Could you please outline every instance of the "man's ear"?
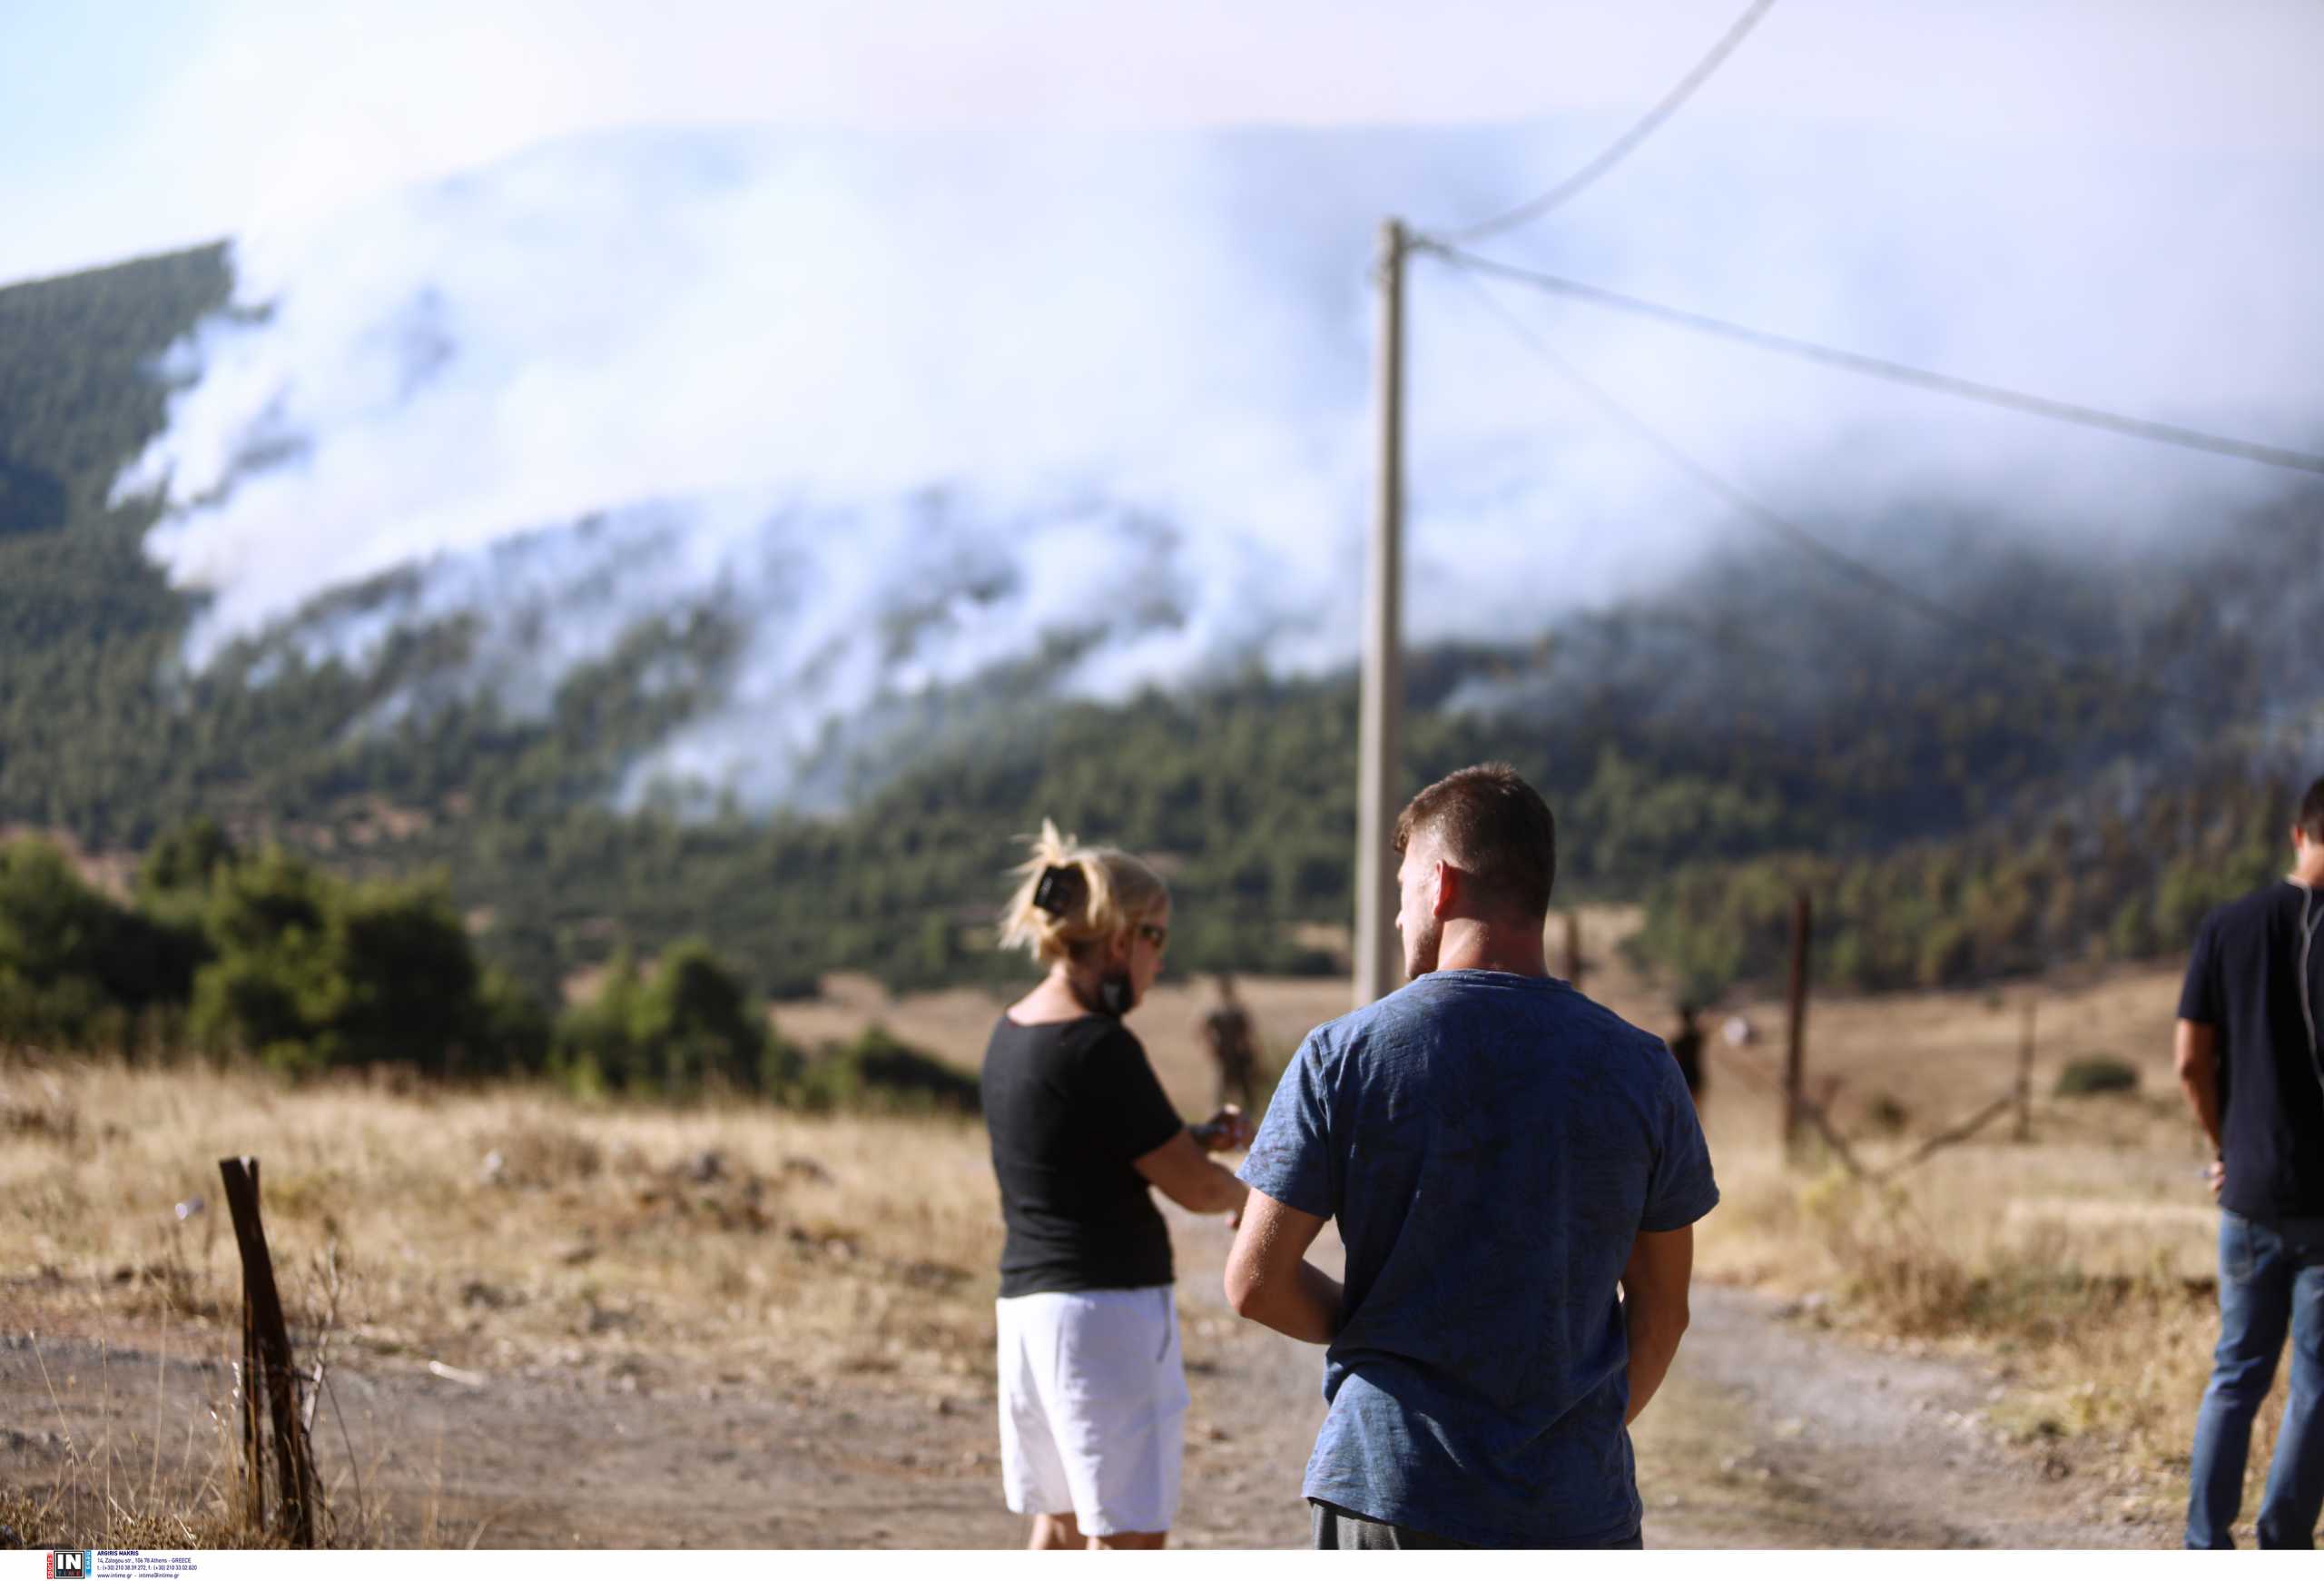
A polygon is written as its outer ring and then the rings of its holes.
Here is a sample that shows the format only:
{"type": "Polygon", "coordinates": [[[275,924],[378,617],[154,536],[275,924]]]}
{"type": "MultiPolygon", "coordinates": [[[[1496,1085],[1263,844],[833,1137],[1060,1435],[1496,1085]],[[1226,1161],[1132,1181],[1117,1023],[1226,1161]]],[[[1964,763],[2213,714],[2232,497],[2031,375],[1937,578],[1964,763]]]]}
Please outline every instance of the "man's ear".
{"type": "Polygon", "coordinates": [[[1432,915],[1440,921],[1453,914],[1462,899],[1462,885],[1466,876],[1456,867],[1440,858],[1433,863],[1432,873],[1433,891],[1432,915]]]}

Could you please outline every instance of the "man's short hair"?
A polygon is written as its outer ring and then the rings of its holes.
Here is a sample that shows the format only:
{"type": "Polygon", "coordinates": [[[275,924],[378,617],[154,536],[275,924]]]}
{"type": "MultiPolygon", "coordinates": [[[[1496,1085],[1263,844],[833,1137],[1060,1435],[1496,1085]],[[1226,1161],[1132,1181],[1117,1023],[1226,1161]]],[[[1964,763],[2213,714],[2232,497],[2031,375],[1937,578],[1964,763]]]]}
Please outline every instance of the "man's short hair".
{"type": "Polygon", "coordinates": [[[2324,777],[2319,777],[2309,786],[2302,798],[2297,822],[2311,842],[2324,843],[2324,777]]]}
{"type": "Polygon", "coordinates": [[[1473,877],[1483,899],[1527,917],[1545,917],[1556,875],[1555,818],[1542,797],[1507,764],[1491,763],[1455,771],[1416,795],[1399,815],[1393,845],[1401,856],[1421,835],[1433,835],[1440,842],[1449,861],[1473,877]]]}

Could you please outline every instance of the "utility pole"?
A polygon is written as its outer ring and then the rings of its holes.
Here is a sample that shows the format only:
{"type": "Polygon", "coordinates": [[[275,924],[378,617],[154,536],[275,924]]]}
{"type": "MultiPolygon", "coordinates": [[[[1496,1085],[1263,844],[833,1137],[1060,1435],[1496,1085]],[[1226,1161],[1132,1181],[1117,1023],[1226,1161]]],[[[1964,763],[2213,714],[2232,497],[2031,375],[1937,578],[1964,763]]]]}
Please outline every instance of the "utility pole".
{"type": "Polygon", "coordinates": [[[1379,450],[1375,511],[1367,560],[1365,643],[1361,665],[1354,998],[1360,1007],[1399,987],[1403,973],[1393,923],[1397,909],[1393,866],[1388,863],[1393,822],[1401,806],[1398,778],[1403,702],[1400,618],[1401,544],[1403,507],[1403,298],[1406,233],[1400,221],[1390,219],[1381,228],[1379,265],[1380,314],[1375,368],[1379,450]]]}

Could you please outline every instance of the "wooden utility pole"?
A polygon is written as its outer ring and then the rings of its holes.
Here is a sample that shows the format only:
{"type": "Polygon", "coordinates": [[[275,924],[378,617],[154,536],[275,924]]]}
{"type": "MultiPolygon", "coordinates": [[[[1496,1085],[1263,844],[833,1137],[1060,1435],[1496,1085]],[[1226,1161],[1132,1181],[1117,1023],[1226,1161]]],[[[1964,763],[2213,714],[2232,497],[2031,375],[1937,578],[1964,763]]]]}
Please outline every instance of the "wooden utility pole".
{"type": "Polygon", "coordinates": [[[1797,1153],[1804,1119],[1804,1054],[1812,916],[1810,900],[1805,889],[1796,893],[1792,916],[1788,1002],[1789,1019],[1784,1090],[1784,1144],[1787,1153],[1797,1153]]]}
{"type": "Polygon", "coordinates": [[[219,1165],[241,1256],[243,1276],[242,1434],[246,1461],[246,1492],[249,1512],[263,1528],[278,1530],[298,1547],[314,1546],[318,1484],[296,1398],[292,1354],[260,1214],[259,1164],[255,1157],[221,1159],[219,1165]],[[277,1483],[274,1526],[264,1523],[265,1448],[269,1427],[277,1483]]]}
{"type": "Polygon", "coordinates": [[[1577,909],[1568,908],[1565,912],[1565,963],[1569,984],[1578,992],[1582,988],[1585,964],[1582,949],[1581,922],[1577,909]]]}
{"type": "Polygon", "coordinates": [[[2037,1001],[2030,996],[2024,1001],[2015,1093],[2016,1116],[2015,1140],[2020,1142],[2031,1141],[2033,1135],[2031,1108],[2034,1061],[2036,1043],[2035,1036],[2037,1001]]]}
{"type": "Polygon", "coordinates": [[[1403,699],[1400,619],[1401,544],[1403,505],[1403,292],[1406,235],[1401,222],[1391,219],[1382,224],[1379,262],[1380,312],[1375,369],[1379,451],[1374,519],[1367,561],[1365,637],[1361,674],[1354,999],[1360,1007],[1393,991],[1402,981],[1402,961],[1394,929],[1396,893],[1393,866],[1388,861],[1393,820],[1401,807],[1398,779],[1403,699]]]}

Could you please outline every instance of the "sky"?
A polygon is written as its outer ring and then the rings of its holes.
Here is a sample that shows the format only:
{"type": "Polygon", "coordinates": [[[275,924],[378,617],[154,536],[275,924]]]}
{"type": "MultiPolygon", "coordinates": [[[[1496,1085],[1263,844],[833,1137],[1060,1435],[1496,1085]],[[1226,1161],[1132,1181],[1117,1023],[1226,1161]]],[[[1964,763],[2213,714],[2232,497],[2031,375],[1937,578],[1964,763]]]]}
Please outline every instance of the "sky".
{"type": "MultiPolygon", "coordinates": [[[[1640,110],[1674,81],[1740,9],[1729,0],[791,0],[787,3],[429,0],[324,6],[266,0],[172,5],[143,0],[0,0],[0,282],[22,280],[284,223],[494,161],[565,134],[615,127],[727,124],[866,128],[1443,124],[1640,110]]],[[[1705,114],[2008,138],[2023,144],[2236,155],[2309,153],[2324,145],[2324,95],[2313,92],[2314,63],[2324,58],[2324,5],[2299,0],[1930,0],[1906,7],[1840,0],[1783,0],[1696,103],[1705,114]]]]}

